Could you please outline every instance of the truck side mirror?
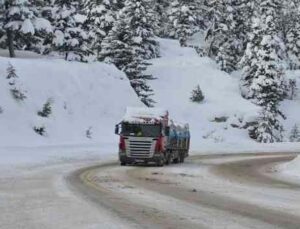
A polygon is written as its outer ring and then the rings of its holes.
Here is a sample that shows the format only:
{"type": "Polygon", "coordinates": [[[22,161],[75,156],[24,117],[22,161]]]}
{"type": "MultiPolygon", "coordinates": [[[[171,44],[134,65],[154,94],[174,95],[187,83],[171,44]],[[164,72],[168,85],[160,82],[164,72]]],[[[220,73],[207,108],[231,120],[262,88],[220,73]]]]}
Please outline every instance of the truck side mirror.
{"type": "Polygon", "coordinates": [[[165,127],[165,136],[169,136],[170,132],[170,127],[165,127]]]}
{"type": "Polygon", "coordinates": [[[115,134],[119,135],[119,124],[118,124],[116,125],[115,126],[115,134]]]}

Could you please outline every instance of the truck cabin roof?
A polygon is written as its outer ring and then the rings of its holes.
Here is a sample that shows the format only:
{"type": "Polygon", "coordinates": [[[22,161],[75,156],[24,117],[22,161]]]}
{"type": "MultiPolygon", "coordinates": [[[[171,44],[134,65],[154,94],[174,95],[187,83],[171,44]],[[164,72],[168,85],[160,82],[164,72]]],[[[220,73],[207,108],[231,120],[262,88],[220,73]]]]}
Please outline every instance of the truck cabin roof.
{"type": "Polygon", "coordinates": [[[134,107],[127,107],[126,112],[124,116],[122,121],[127,123],[138,124],[157,124],[161,123],[165,125],[165,126],[168,125],[168,111],[164,109],[158,108],[154,108],[134,107]]]}

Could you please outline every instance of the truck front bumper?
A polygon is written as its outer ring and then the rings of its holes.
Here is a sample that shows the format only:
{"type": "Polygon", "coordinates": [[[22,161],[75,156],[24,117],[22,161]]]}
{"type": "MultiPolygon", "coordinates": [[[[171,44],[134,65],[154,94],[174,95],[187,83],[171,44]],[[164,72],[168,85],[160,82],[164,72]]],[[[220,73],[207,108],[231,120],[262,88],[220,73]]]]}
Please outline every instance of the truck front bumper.
{"type": "Polygon", "coordinates": [[[129,157],[125,154],[127,153],[121,153],[120,151],[119,155],[119,159],[121,163],[131,164],[140,163],[149,163],[147,162],[153,163],[157,163],[164,159],[164,154],[162,153],[155,153],[154,152],[153,157],[149,158],[139,158],[129,157]]]}

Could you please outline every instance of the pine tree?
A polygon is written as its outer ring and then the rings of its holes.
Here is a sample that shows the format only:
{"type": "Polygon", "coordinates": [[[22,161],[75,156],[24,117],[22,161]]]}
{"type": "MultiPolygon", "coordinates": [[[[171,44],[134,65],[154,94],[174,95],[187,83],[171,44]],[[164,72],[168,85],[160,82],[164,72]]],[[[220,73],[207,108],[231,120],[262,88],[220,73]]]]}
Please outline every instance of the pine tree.
{"type": "Polygon", "coordinates": [[[279,119],[282,114],[278,108],[279,104],[284,98],[286,94],[286,85],[283,70],[281,64],[280,46],[278,34],[278,21],[277,14],[280,7],[280,2],[276,0],[262,0],[259,5],[257,14],[259,18],[253,21],[252,33],[250,36],[250,40],[243,61],[244,66],[243,70],[242,87],[246,88],[242,93],[247,98],[252,100],[256,104],[263,107],[264,111],[260,118],[258,125],[255,129],[257,140],[261,142],[266,142],[281,141],[281,134],[276,133],[282,131],[282,128],[279,119]]]}
{"type": "Polygon", "coordinates": [[[85,6],[85,10],[87,15],[87,20],[85,23],[90,35],[92,38],[92,49],[96,52],[98,58],[100,52],[103,39],[107,36],[109,32],[112,28],[114,24],[116,19],[117,1],[115,0],[92,0],[87,2],[85,6]]]}
{"type": "Polygon", "coordinates": [[[37,113],[39,116],[47,118],[52,112],[52,100],[50,99],[49,98],[43,106],[42,110],[37,112],[37,113]]]}
{"type": "Polygon", "coordinates": [[[5,30],[5,35],[1,38],[6,40],[9,51],[11,57],[15,57],[15,47],[20,48],[25,46],[25,48],[30,49],[32,45],[38,42],[38,39],[34,36],[36,32],[43,32],[50,33],[52,32],[48,21],[40,17],[36,5],[32,4],[32,2],[28,0],[21,0],[23,1],[15,0],[4,0],[4,12],[3,27],[5,30]]]}
{"type": "Polygon", "coordinates": [[[100,55],[101,59],[107,63],[113,63],[118,69],[123,70],[133,59],[135,52],[132,45],[133,34],[129,27],[129,26],[121,15],[118,21],[109,33],[105,38],[102,43],[102,49],[100,55]]]}
{"type": "Polygon", "coordinates": [[[56,50],[60,52],[64,55],[65,60],[76,60],[86,62],[94,60],[95,56],[91,48],[91,42],[92,38],[90,37],[86,27],[85,26],[86,17],[82,11],[82,5],[80,1],[74,0],[57,0],[53,8],[54,21],[53,24],[55,29],[54,34],[53,44],[56,50]]]}
{"type": "Polygon", "coordinates": [[[278,113],[274,112],[273,108],[271,106],[267,106],[269,107],[264,108],[258,121],[257,125],[253,127],[250,130],[250,136],[255,139],[259,142],[266,143],[271,143],[278,142],[282,141],[283,135],[282,137],[283,128],[281,124],[278,119],[278,113]]]}
{"type": "Polygon", "coordinates": [[[170,5],[170,1],[166,0],[154,0],[154,20],[153,18],[154,26],[154,33],[155,35],[160,37],[167,38],[169,37],[168,28],[170,27],[169,24],[168,16],[166,12],[168,11],[170,5]]]}
{"type": "Polygon", "coordinates": [[[289,139],[291,142],[300,142],[300,133],[299,128],[297,124],[295,124],[291,130],[290,136],[289,139]]]}
{"type": "Polygon", "coordinates": [[[176,38],[179,39],[180,45],[184,47],[185,46],[187,46],[187,39],[199,30],[198,11],[196,10],[198,10],[194,1],[176,0],[171,3],[169,14],[169,16],[170,24],[171,28],[169,28],[170,32],[170,37],[176,38]]]}
{"type": "Polygon", "coordinates": [[[124,69],[124,71],[130,81],[131,85],[134,89],[136,93],[141,100],[146,106],[151,107],[154,105],[154,100],[150,98],[153,94],[153,90],[151,89],[147,83],[147,81],[152,80],[154,79],[152,75],[146,74],[145,73],[146,70],[149,63],[145,62],[141,57],[137,56],[133,57],[133,61],[128,64],[124,69]]]}
{"type": "Polygon", "coordinates": [[[112,63],[120,70],[124,71],[130,81],[131,85],[137,94],[141,99],[142,102],[148,106],[153,106],[153,100],[149,97],[152,95],[152,91],[148,85],[147,86],[147,81],[154,78],[150,75],[145,74],[146,69],[149,64],[144,60],[145,56],[145,51],[142,47],[137,44],[134,30],[131,29],[131,26],[128,22],[128,14],[122,12],[119,16],[119,20],[117,21],[112,29],[102,43],[102,49],[100,55],[101,59],[108,63],[112,63]]]}
{"type": "Polygon", "coordinates": [[[215,58],[217,62],[220,66],[223,71],[230,73],[235,70],[237,70],[238,65],[244,53],[246,47],[247,39],[247,34],[249,31],[249,25],[248,21],[251,16],[253,6],[252,6],[251,2],[243,0],[222,0],[218,1],[215,1],[211,7],[213,7],[213,20],[209,29],[207,33],[206,39],[208,43],[210,43],[208,52],[211,57],[215,58]]]}
{"type": "Polygon", "coordinates": [[[192,92],[192,96],[191,94],[190,100],[193,102],[199,103],[203,101],[204,100],[204,96],[199,85],[197,85],[197,86],[192,92]]]}
{"type": "Polygon", "coordinates": [[[6,32],[4,27],[5,19],[5,5],[3,0],[1,0],[0,3],[0,48],[5,49],[7,47],[6,36],[6,32]]]}
{"type": "Polygon", "coordinates": [[[121,13],[123,18],[118,20],[124,20],[129,26],[128,28],[132,31],[133,37],[132,41],[136,49],[140,49],[139,52],[143,59],[149,59],[154,58],[159,56],[159,45],[154,36],[153,18],[154,16],[153,8],[152,8],[150,0],[126,0],[125,5],[121,13]]]}
{"type": "Polygon", "coordinates": [[[287,56],[288,60],[289,69],[293,70],[298,69],[300,69],[300,21],[299,16],[300,18],[300,12],[299,10],[300,4],[299,0],[294,0],[290,1],[287,1],[287,4],[285,5],[285,9],[283,13],[281,21],[282,25],[283,34],[285,39],[286,49],[287,56]]]}
{"type": "Polygon", "coordinates": [[[17,81],[18,76],[14,67],[10,64],[9,65],[7,69],[7,75],[6,79],[10,80],[8,82],[10,89],[11,94],[14,99],[18,101],[22,101],[26,99],[27,98],[26,93],[21,88],[18,82],[17,81]]]}

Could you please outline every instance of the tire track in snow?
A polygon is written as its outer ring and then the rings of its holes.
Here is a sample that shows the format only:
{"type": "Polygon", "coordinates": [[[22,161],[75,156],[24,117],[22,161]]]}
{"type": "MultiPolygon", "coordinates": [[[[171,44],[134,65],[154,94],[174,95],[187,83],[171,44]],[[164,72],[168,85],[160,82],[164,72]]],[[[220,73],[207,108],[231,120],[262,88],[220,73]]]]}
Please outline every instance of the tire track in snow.
{"type": "MultiPolygon", "coordinates": [[[[299,229],[300,221],[299,216],[268,208],[230,197],[222,195],[222,193],[210,192],[204,189],[192,193],[190,187],[181,186],[175,181],[166,182],[158,177],[157,179],[151,179],[147,176],[150,171],[158,171],[155,167],[131,167],[116,169],[123,174],[115,174],[114,170],[117,164],[108,164],[80,170],[72,174],[69,178],[69,182],[79,191],[87,196],[93,202],[106,207],[120,216],[134,222],[141,227],[146,228],[202,228],[207,227],[207,218],[205,225],[189,223],[183,220],[170,209],[170,212],[134,202],[106,187],[98,180],[97,175],[107,171],[113,176],[119,177],[122,180],[116,181],[120,186],[124,181],[127,185],[132,184],[136,187],[148,190],[161,195],[170,197],[191,205],[204,207],[212,210],[211,217],[218,217],[221,211],[228,215],[230,221],[237,221],[240,217],[243,228],[266,228],[266,224],[271,228],[284,228],[299,229]],[[242,218],[250,219],[248,223],[243,223],[242,218]],[[253,222],[258,225],[249,225],[253,222]]],[[[189,159],[190,162],[204,164],[208,164],[205,159],[219,159],[226,158],[226,162],[212,165],[211,172],[227,179],[230,178],[238,182],[242,181],[248,185],[259,184],[268,185],[268,187],[294,189],[299,189],[297,185],[275,179],[261,173],[261,169],[266,165],[285,161],[293,159],[294,155],[266,154],[255,154],[242,155],[240,161],[231,161],[230,157],[235,158],[240,155],[194,156],[189,159]],[[258,157],[253,159],[254,156],[258,157]]],[[[210,228],[225,228],[231,224],[225,221],[223,225],[216,225],[222,223],[216,219],[214,225],[208,226],[210,228]]],[[[201,218],[200,212],[198,217],[201,218]]]]}

